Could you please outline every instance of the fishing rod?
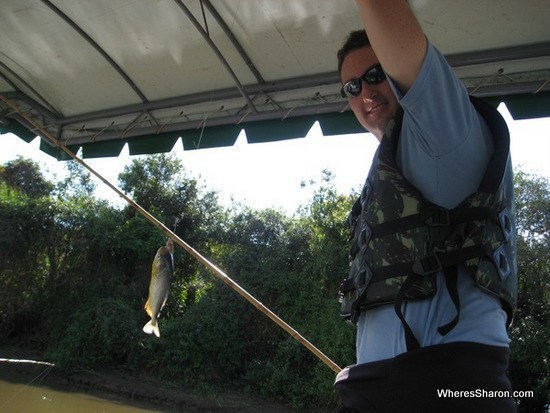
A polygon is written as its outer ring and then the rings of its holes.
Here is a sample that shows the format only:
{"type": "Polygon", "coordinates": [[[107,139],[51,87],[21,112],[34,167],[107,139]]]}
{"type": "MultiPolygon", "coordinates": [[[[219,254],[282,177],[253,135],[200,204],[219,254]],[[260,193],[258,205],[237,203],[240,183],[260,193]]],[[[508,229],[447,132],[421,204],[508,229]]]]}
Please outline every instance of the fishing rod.
{"type": "Polygon", "coordinates": [[[336,373],[339,373],[342,369],[327,356],[311,343],[296,330],[279,317],[263,304],[249,293],[226,274],[168,228],[161,222],[151,214],[103,177],[80,158],[75,155],[67,146],[51,135],[52,134],[22,111],[19,107],[4,96],[0,94],[0,99],[17,113],[36,130],[40,132],[51,144],[59,148],[100,180],[106,185],[114,191],[132,207],[146,218],[150,222],[164,233],[196,259],[208,269],[218,278],[249,302],[257,309],[273,321],[297,341],[305,347],[336,373]]]}

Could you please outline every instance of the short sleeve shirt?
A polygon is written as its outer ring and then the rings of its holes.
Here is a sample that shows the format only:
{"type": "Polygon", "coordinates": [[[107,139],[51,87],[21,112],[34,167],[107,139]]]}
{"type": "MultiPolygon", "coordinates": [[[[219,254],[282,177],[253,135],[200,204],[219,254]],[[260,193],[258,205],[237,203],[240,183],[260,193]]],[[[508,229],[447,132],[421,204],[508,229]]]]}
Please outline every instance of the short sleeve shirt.
{"type": "MultiPolygon", "coordinates": [[[[390,84],[404,112],[402,128],[397,150],[397,163],[402,173],[430,202],[451,209],[476,190],[483,176],[493,149],[491,132],[484,121],[471,104],[466,90],[443,56],[433,45],[429,44],[421,70],[415,82],[406,94],[402,94],[389,78],[390,84]]],[[[481,290],[468,274],[463,265],[458,267],[458,289],[460,300],[460,318],[458,324],[444,337],[436,330],[451,321],[457,314],[447,290],[442,272],[436,276],[437,291],[434,297],[425,300],[408,302],[403,305],[403,313],[422,347],[460,341],[468,341],[497,346],[508,346],[509,340],[505,324],[506,314],[497,298],[481,290]]],[[[392,305],[362,312],[357,327],[357,364],[391,358],[406,351],[403,327],[392,305]]]]}

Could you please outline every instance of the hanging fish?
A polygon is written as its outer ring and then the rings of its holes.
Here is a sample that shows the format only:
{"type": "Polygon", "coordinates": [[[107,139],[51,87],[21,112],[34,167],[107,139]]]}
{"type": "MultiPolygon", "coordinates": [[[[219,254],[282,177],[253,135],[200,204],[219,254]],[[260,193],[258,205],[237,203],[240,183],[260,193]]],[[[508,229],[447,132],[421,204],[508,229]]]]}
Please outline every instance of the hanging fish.
{"type": "Polygon", "coordinates": [[[160,312],[167,301],[174,268],[173,259],[174,247],[172,239],[169,238],[165,246],[159,248],[152,263],[152,267],[151,278],[149,288],[149,295],[144,307],[151,320],[143,327],[143,331],[148,334],[154,333],[157,337],[161,337],[158,325],[158,319],[160,312]]]}

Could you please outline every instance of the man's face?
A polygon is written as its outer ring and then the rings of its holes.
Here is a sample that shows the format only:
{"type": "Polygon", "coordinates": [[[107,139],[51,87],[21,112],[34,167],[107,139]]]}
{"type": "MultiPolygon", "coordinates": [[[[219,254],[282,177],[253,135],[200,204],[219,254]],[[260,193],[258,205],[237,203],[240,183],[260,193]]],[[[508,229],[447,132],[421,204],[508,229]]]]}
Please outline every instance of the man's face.
{"type": "MultiPolygon", "coordinates": [[[[349,104],[356,117],[363,127],[376,136],[378,140],[381,140],[385,129],[388,123],[398,109],[399,105],[386,79],[380,83],[375,85],[369,85],[365,81],[361,81],[361,93],[356,97],[349,98],[349,104]]],[[[351,51],[345,58],[342,65],[340,75],[343,84],[352,79],[360,78],[366,71],[379,63],[371,47],[366,46],[362,48],[351,51]]]]}

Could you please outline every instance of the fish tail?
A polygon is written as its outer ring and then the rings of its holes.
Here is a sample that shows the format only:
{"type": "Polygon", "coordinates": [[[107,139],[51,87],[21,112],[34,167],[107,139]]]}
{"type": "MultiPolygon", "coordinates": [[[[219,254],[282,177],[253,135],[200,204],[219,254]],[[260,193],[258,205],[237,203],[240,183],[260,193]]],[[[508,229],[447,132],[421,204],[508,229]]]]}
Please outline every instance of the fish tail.
{"type": "Polygon", "coordinates": [[[152,319],[143,327],[143,331],[148,334],[153,334],[153,332],[156,337],[160,337],[160,331],[157,323],[156,320],[152,319]]]}

